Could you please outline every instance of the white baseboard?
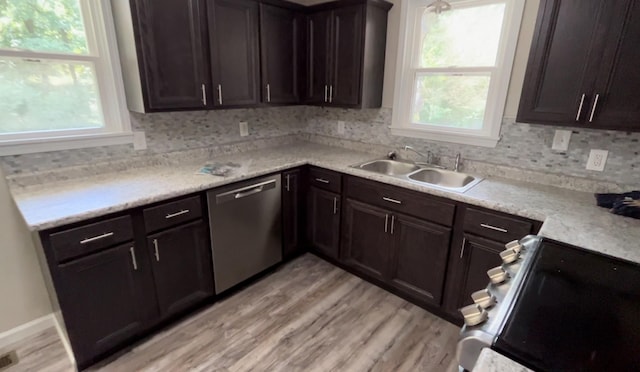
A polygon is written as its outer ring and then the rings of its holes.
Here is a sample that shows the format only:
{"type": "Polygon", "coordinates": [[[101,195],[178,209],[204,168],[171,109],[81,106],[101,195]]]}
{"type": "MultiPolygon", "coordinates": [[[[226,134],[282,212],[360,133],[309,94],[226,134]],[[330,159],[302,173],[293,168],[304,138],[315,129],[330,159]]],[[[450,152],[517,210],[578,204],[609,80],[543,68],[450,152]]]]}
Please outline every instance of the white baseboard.
{"type": "Polygon", "coordinates": [[[0,349],[38,333],[52,327],[56,327],[57,323],[53,314],[49,314],[4,332],[0,334],[0,349]]]}

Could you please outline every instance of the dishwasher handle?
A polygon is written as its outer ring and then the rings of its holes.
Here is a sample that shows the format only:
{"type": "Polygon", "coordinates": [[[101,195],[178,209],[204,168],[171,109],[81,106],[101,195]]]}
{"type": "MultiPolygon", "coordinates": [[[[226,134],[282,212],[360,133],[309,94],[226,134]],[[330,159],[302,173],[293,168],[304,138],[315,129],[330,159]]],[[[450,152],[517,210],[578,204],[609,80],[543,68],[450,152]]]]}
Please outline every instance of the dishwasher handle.
{"type": "Polygon", "coordinates": [[[226,192],[216,195],[216,204],[222,204],[226,202],[239,199],[275,188],[276,184],[276,179],[266,181],[262,182],[248,186],[226,192]]]}

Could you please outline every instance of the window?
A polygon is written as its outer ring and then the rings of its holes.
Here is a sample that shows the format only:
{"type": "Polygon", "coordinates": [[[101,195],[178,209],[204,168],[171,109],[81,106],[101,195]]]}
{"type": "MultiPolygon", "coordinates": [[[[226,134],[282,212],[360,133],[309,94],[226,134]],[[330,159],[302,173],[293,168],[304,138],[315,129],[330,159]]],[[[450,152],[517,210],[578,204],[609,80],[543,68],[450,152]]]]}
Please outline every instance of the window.
{"type": "Polygon", "coordinates": [[[498,140],[524,4],[523,0],[482,0],[450,1],[451,8],[440,12],[432,6],[433,0],[411,0],[403,4],[401,24],[405,25],[400,37],[399,54],[392,127],[392,134],[492,147],[496,145],[498,140]]]}
{"type": "Polygon", "coordinates": [[[123,98],[123,90],[111,15],[108,1],[100,0],[3,0],[0,4],[0,154],[32,152],[131,142],[132,138],[128,114],[123,98]]]}

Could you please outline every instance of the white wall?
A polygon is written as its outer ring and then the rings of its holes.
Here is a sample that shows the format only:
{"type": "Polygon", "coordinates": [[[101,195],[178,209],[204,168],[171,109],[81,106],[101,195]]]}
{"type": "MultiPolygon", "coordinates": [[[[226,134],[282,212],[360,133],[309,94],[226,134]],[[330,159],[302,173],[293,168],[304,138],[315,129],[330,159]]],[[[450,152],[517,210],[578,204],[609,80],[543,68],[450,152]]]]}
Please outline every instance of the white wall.
{"type": "Polygon", "coordinates": [[[30,233],[15,206],[10,194],[3,174],[0,169],[0,222],[0,292],[0,333],[48,314],[52,312],[50,303],[41,272],[30,233]]]}

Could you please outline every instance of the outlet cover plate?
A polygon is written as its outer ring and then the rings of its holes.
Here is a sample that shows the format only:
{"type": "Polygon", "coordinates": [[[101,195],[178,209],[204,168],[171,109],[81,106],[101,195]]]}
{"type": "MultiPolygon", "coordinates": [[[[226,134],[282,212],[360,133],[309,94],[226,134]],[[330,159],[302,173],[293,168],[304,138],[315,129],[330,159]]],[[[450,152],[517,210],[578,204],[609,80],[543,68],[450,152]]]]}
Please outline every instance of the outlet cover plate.
{"type": "Polygon", "coordinates": [[[588,170],[600,171],[600,172],[604,171],[608,155],[608,150],[591,150],[590,153],[586,168],[588,170]]]}
{"type": "Polygon", "coordinates": [[[249,135],[248,122],[244,121],[240,121],[239,124],[240,136],[244,137],[249,135]]]}
{"type": "Polygon", "coordinates": [[[572,132],[571,130],[555,130],[555,134],[553,139],[552,150],[559,151],[567,151],[568,149],[571,136],[572,132]]]}

